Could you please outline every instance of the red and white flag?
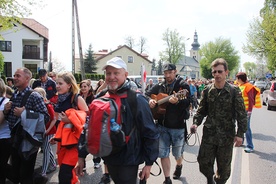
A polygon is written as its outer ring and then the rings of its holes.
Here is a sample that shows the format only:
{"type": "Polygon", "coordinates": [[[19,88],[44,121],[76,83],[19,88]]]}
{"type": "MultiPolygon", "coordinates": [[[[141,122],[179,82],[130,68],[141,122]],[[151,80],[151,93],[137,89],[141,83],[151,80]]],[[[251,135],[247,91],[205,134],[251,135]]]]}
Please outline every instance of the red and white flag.
{"type": "Polygon", "coordinates": [[[141,69],[141,81],[142,89],[142,93],[145,94],[146,82],[146,72],[144,64],[142,62],[141,69]]]}

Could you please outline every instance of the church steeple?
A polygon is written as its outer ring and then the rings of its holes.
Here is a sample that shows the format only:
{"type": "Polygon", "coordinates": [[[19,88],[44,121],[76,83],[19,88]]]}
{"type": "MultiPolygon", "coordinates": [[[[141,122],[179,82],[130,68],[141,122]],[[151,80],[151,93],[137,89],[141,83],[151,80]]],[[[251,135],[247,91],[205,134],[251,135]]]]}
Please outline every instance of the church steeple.
{"type": "Polygon", "coordinates": [[[192,50],[197,51],[195,50],[199,50],[200,44],[198,42],[198,36],[196,31],[195,29],[194,38],[194,42],[190,45],[192,46],[192,50]]]}

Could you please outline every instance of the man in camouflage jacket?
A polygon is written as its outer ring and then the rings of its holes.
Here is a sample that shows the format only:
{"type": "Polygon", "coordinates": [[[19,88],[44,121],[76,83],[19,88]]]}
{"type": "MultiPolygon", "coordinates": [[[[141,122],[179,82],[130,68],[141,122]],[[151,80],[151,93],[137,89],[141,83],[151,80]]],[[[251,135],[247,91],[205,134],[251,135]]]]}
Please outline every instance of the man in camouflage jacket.
{"type": "Polygon", "coordinates": [[[204,88],[198,110],[197,111],[193,119],[193,124],[191,127],[191,132],[195,133],[197,128],[202,122],[204,117],[207,117],[204,123],[202,141],[199,151],[198,159],[200,171],[205,175],[209,184],[224,184],[230,176],[231,170],[231,165],[233,146],[233,141],[236,146],[240,146],[243,140],[243,136],[247,128],[247,116],[240,89],[226,82],[226,77],[229,73],[227,63],[224,59],[220,58],[213,61],[211,65],[212,70],[212,74],[215,80],[215,82],[204,88]],[[217,163],[217,171],[214,177],[214,163],[215,159],[217,163]],[[236,133],[235,126],[235,121],[237,121],[238,128],[236,133]]]}

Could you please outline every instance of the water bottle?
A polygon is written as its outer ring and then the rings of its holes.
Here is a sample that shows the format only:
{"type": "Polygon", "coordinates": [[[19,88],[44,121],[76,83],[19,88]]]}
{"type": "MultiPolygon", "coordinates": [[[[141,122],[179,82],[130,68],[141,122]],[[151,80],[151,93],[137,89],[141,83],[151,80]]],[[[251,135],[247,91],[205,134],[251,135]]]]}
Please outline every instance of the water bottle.
{"type": "Polygon", "coordinates": [[[119,124],[115,122],[115,120],[113,117],[110,121],[110,129],[112,132],[119,133],[120,129],[121,129],[119,124]]]}
{"type": "Polygon", "coordinates": [[[116,123],[114,118],[113,117],[110,121],[110,135],[113,147],[113,151],[114,151],[119,148],[120,148],[126,144],[125,139],[125,135],[123,131],[121,129],[120,125],[117,123],[116,123]]]}

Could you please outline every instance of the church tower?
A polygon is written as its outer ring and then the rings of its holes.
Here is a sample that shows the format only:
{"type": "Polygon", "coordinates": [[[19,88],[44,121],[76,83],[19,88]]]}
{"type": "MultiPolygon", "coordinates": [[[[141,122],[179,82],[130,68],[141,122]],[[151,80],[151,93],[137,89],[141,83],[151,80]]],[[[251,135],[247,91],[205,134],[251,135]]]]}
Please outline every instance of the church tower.
{"type": "Polygon", "coordinates": [[[196,30],[195,31],[194,36],[194,40],[192,44],[191,43],[192,49],[190,51],[190,57],[191,57],[197,60],[198,61],[200,61],[201,58],[199,54],[200,47],[199,49],[200,45],[198,41],[198,36],[196,30]]]}

